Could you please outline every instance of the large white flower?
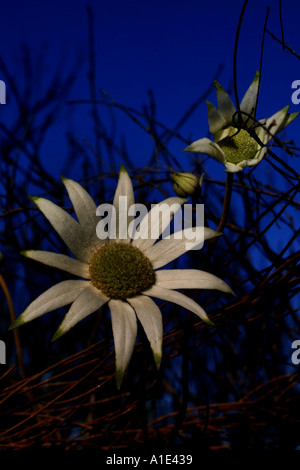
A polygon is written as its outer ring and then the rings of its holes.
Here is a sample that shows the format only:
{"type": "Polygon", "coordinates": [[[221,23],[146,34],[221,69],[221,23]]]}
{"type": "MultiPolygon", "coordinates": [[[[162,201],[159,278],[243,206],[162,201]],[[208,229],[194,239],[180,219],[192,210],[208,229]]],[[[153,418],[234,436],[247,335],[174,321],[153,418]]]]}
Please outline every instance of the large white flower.
{"type": "Polygon", "coordinates": [[[257,71],[254,79],[243,98],[240,104],[240,117],[239,117],[235,108],[229,96],[220,84],[216,81],[214,82],[217,96],[218,109],[211,103],[207,100],[209,130],[213,135],[213,141],[207,138],[203,138],[195,141],[184,150],[199,153],[204,153],[213,156],[226,166],[226,172],[236,172],[240,171],[244,168],[256,165],[263,159],[267,151],[266,144],[279,132],[295,119],[299,113],[294,113],[288,114],[289,105],[285,107],[267,119],[262,119],[257,122],[255,120],[255,115],[259,85],[259,73],[257,71]],[[258,141],[249,134],[248,130],[252,130],[256,134],[258,141]],[[240,119],[239,125],[237,124],[240,119]]]}
{"type": "MultiPolygon", "coordinates": [[[[74,257],[52,252],[29,250],[22,253],[27,257],[52,267],[60,269],[79,277],[79,280],[65,280],[52,287],[32,302],[9,328],[15,328],[57,308],[72,304],[53,338],[57,339],[86,317],[108,303],[110,311],[115,348],[116,378],[119,388],[133,351],[137,334],[137,319],[140,321],[150,343],[157,367],[161,364],[163,327],[161,311],[151,297],[174,303],[187,309],[209,324],[212,324],[204,310],[195,301],[174,289],[215,289],[227,293],[232,293],[231,288],[223,281],[212,274],[194,269],[160,269],[186,252],[191,243],[192,229],[183,229],[180,237],[172,235],[167,238],[158,239],[171,222],[170,211],[161,211],[162,204],[180,208],[186,199],[175,197],[169,198],[154,206],[144,217],[135,229],[139,231],[139,237],[128,235],[124,238],[112,238],[104,239],[104,233],[99,233],[99,218],[94,201],[81,185],[71,179],[63,178],[63,182],[73,205],[78,220],[49,200],[39,197],[31,198],[63,240],[74,257]],[[153,233],[158,234],[156,239],[150,238],[153,233]]],[[[134,193],[131,180],[126,170],[122,164],[113,203],[116,213],[116,234],[123,233],[120,202],[126,197],[127,208],[134,204],[134,193]]],[[[218,235],[215,231],[204,227],[204,240],[210,239],[218,235]]]]}

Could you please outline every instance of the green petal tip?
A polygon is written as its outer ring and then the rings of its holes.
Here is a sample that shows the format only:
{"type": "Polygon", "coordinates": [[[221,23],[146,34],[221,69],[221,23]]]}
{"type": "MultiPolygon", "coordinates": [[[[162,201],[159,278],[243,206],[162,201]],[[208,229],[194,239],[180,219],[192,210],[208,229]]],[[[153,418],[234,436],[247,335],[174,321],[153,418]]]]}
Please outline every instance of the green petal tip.
{"type": "Polygon", "coordinates": [[[125,371],[118,369],[116,369],[116,373],[115,373],[117,389],[119,390],[121,387],[123,380],[125,372],[125,371]]]}
{"type": "Polygon", "coordinates": [[[28,197],[33,203],[37,205],[37,201],[39,198],[38,196],[34,196],[28,195],[28,197]]]}
{"type": "Polygon", "coordinates": [[[120,167],[120,173],[123,172],[128,173],[126,168],[123,163],[122,163],[120,167]]]}
{"type": "Polygon", "coordinates": [[[162,354],[159,354],[153,353],[154,358],[157,370],[159,370],[161,363],[162,358],[162,354]]]}
{"type": "Polygon", "coordinates": [[[67,332],[65,331],[64,331],[59,327],[53,336],[51,340],[51,342],[53,342],[60,338],[61,337],[67,332]]]}
{"type": "Polygon", "coordinates": [[[260,75],[259,70],[257,70],[253,81],[254,82],[258,81],[260,79],[260,75]]]}
{"type": "Polygon", "coordinates": [[[24,324],[25,323],[23,319],[22,319],[20,315],[9,327],[8,330],[12,330],[24,324]]]}

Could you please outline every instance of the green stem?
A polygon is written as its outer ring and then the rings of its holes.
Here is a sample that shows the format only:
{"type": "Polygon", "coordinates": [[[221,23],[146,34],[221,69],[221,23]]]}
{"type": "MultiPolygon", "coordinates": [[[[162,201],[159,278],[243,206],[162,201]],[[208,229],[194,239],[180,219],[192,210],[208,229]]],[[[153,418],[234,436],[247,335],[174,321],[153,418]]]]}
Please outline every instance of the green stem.
{"type": "Polygon", "coordinates": [[[222,232],[223,229],[226,223],[230,205],[232,191],[233,177],[233,173],[227,173],[226,186],[224,200],[222,213],[220,221],[217,230],[217,232],[222,232]]]}
{"type": "MultiPolygon", "coordinates": [[[[226,223],[230,205],[232,191],[233,177],[233,173],[227,173],[225,193],[221,218],[216,232],[222,232],[223,229],[226,223]]],[[[219,238],[220,237],[216,237],[210,240],[203,265],[203,270],[208,265],[219,238]]]]}

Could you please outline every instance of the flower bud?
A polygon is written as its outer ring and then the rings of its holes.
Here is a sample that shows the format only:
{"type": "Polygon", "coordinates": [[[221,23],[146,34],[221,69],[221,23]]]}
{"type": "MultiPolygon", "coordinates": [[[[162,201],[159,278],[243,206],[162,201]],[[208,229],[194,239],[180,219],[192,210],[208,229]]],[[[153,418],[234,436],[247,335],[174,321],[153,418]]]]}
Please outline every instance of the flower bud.
{"type": "Polygon", "coordinates": [[[194,193],[199,184],[199,178],[195,175],[191,173],[186,172],[182,173],[177,173],[177,172],[170,175],[172,183],[173,189],[177,196],[181,197],[185,197],[194,193]]]}

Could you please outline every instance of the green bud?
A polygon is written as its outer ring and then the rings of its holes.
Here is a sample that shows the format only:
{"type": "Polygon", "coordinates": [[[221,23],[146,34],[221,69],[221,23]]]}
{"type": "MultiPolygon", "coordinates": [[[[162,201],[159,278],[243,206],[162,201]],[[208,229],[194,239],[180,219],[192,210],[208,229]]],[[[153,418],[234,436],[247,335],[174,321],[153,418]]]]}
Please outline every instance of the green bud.
{"type": "Polygon", "coordinates": [[[199,185],[199,178],[195,175],[191,173],[188,172],[180,173],[177,172],[170,175],[172,183],[173,189],[177,196],[181,197],[185,197],[194,193],[196,189],[199,185]]]}

